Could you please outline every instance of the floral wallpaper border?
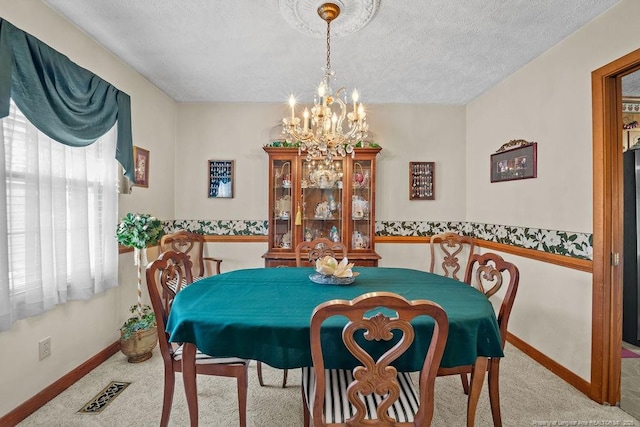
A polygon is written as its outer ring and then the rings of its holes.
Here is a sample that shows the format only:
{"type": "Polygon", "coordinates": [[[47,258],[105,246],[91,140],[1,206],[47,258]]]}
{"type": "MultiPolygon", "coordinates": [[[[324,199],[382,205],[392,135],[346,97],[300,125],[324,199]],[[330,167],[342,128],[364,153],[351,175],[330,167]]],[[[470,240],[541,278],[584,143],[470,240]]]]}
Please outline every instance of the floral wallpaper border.
{"type": "Polygon", "coordinates": [[[164,229],[165,233],[171,233],[177,230],[185,230],[206,235],[229,236],[264,236],[268,235],[268,220],[257,220],[168,220],[164,222],[164,229]]]}
{"type": "Polygon", "coordinates": [[[571,232],[534,228],[466,222],[408,221],[377,221],[376,226],[376,236],[428,236],[448,231],[452,231],[484,240],[560,255],[589,260],[593,260],[593,235],[588,233],[571,232]]]}
{"type": "MultiPolygon", "coordinates": [[[[575,258],[589,260],[593,260],[593,239],[592,234],[586,233],[549,230],[537,228],[464,222],[426,221],[376,221],[375,236],[394,236],[421,237],[451,231],[489,241],[575,258]]],[[[230,236],[266,236],[268,232],[268,220],[170,220],[164,222],[164,232],[168,233],[182,229],[207,235],[230,236]]]]}

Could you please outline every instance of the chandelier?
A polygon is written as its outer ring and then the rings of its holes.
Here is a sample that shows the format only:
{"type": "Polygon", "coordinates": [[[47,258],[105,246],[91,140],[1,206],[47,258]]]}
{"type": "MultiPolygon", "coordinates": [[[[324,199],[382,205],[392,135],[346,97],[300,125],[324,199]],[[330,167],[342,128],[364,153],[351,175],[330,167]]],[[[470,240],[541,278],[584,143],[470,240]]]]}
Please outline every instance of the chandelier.
{"type": "Polygon", "coordinates": [[[307,151],[307,160],[324,157],[327,164],[335,157],[340,156],[344,157],[348,154],[355,156],[354,147],[367,135],[368,127],[363,104],[358,102],[359,96],[355,88],[352,94],[352,109],[348,107],[346,88],[341,86],[334,94],[331,83],[335,83],[335,75],[331,68],[330,55],[330,23],[340,15],[340,9],[338,5],[331,3],[324,3],[317,10],[319,15],[327,24],[326,43],[327,49],[325,73],[314,97],[314,105],[311,109],[305,108],[301,118],[295,115],[296,100],[292,94],[289,100],[289,105],[291,109],[291,116],[283,118],[283,133],[288,143],[298,143],[299,155],[303,151],[307,151]]]}

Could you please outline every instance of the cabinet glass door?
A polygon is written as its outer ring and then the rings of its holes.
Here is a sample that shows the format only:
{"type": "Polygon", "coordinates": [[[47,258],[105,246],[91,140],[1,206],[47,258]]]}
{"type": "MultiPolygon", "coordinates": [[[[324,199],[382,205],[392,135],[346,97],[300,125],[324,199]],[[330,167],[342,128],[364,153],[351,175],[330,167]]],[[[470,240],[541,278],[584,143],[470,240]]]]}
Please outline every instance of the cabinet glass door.
{"type": "Polygon", "coordinates": [[[327,238],[335,242],[344,242],[342,217],[343,207],[343,160],[335,160],[327,164],[322,160],[305,161],[302,162],[301,189],[302,217],[302,240],[309,241],[321,237],[327,238]]]}
{"type": "Polygon", "coordinates": [[[278,249],[291,249],[296,246],[293,241],[293,217],[295,213],[292,203],[292,189],[293,187],[291,170],[292,164],[291,160],[274,160],[272,165],[273,169],[273,193],[271,194],[273,209],[271,213],[273,220],[274,227],[273,240],[273,248],[278,249]]]}
{"type": "Polygon", "coordinates": [[[369,250],[371,247],[372,217],[371,213],[372,191],[372,160],[357,160],[353,162],[352,178],[350,183],[352,196],[351,205],[351,228],[352,232],[351,239],[351,250],[369,250]]]}

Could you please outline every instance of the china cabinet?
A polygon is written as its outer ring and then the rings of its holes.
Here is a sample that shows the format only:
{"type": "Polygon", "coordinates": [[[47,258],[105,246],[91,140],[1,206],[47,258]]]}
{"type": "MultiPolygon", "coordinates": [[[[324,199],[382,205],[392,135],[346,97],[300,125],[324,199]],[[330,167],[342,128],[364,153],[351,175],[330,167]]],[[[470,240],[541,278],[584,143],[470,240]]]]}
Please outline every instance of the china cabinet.
{"type": "Polygon", "coordinates": [[[299,156],[297,148],[263,147],[269,156],[269,249],[263,256],[266,267],[295,266],[295,247],[298,243],[320,237],[343,242],[348,248],[348,259],[357,266],[377,266],[380,257],[375,251],[374,244],[375,222],[375,186],[376,156],[381,148],[359,148],[355,150],[355,157],[337,157],[328,163],[323,159],[307,160],[305,156],[299,156]]]}

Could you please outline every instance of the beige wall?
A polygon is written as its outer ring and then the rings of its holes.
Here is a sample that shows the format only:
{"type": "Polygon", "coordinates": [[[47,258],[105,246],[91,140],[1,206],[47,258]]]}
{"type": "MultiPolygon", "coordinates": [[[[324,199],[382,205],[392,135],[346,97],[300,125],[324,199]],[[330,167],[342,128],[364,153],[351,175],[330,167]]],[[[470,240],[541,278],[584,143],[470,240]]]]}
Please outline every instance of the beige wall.
{"type": "Polygon", "coordinates": [[[411,221],[453,221],[464,220],[465,210],[466,174],[464,159],[465,153],[465,108],[461,106],[409,105],[396,105],[385,104],[368,106],[368,119],[376,140],[382,147],[378,163],[376,189],[376,221],[404,220],[411,221]],[[409,200],[409,161],[435,161],[435,200],[409,200]]]}
{"type": "MultiPolygon", "coordinates": [[[[0,345],[4,350],[0,365],[0,377],[4,386],[0,392],[0,417],[10,411],[117,340],[119,336],[118,330],[122,322],[128,315],[127,308],[136,301],[135,274],[131,253],[120,257],[120,287],[95,296],[91,300],[68,303],[40,316],[19,321],[8,331],[0,332],[0,345]],[[42,361],[38,361],[38,341],[47,336],[52,337],[52,356],[42,361]]],[[[131,96],[134,144],[150,150],[150,189],[134,188],[133,194],[120,197],[120,215],[130,211],[147,211],[161,218],[173,218],[174,203],[172,191],[164,192],[166,188],[173,189],[173,152],[176,130],[176,106],[175,102],[59,16],[37,0],[0,0],[0,16],[23,30],[32,34],[67,56],[73,61],[97,74],[131,96]]]]}
{"type": "MultiPolygon", "coordinates": [[[[547,228],[555,230],[592,232],[592,159],[591,72],[600,67],[640,47],[638,37],[629,37],[626,28],[635,28],[640,11],[640,1],[624,0],[611,9],[472,102],[467,107],[467,221],[547,228]],[[508,140],[520,138],[538,142],[538,178],[490,184],[489,179],[489,156],[508,140]]],[[[514,334],[585,379],[590,380],[591,311],[591,275],[515,258],[522,271],[520,291],[516,299],[510,327],[514,334]]]]}
{"type": "Polygon", "coordinates": [[[228,220],[232,219],[267,220],[268,167],[267,156],[261,147],[268,142],[270,129],[277,124],[279,109],[270,104],[210,104],[204,103],[186,104],[178,104],[178,117],[177,140],[175,151],[176,172],[175,219],[211,219],[228,220]],[[235,160],[234,198],[208,198],[208,160],[235,160]]]}
{"type": "MultiPolygon", "coordinates": [[[[261,147],[268,143],[270,135],[280,135],[274,129],[287,111],[285,104],[178,104],[178,132],[176,148],[176,219],[267,219],[268,157],[261,147]],[[207,159],[235,160],[235,197],[231,199],[207,198],[207,159]]],[[[368,107],[368,114],[375,141],[383,147],[378,159],[377,201],[376,220],[465,220],[465,169],[464,165],[465,147],[465,108],[461,106],[389,105],[373,105],[368,107]],[[409,161],[436,161],[436,201],[409,201],[409,161]]]]}
{"type": "MultiPolygon", "coordinates": [[[[268,156],[261,147],[270,142],[270,137],[280,137],[278,123],[287,111],[285,104],[233,104],[183,103],[178,105],[178,127],[175,153],[176,163],[176,219],[229,219],[268,220],[268,156]],[[235,160],[234,199],[207,198],[208,159],[235,160]]],[[[464,157],[465,153],[464,106],[386,105],[373,105],[368,107],[368,114],[377,143],[383,147],[378,159],[376,220],[463,220],[465,213],[465,180],[464,157]],[[409,161],[436,161],[436,201],[409,201],[409,161]]],[[[224,258],[222,271],[264,266],[262,256],[267,250],[267,243],[252,244],[208,244],[208,254],[224,258]]],[[[413,254],[418,257],[415,265],[423,265],[422,254],[413,254]]],[[[391,257],[396,247],[387,246],[391,257]]],[[[390,265],[383,254],[383,263],[390,265]]],[[[406,258],[401,265],[407,264],[406,258]]]]}

